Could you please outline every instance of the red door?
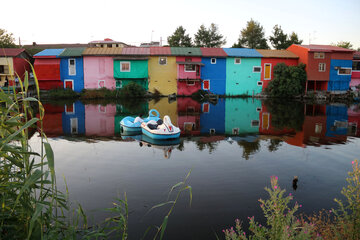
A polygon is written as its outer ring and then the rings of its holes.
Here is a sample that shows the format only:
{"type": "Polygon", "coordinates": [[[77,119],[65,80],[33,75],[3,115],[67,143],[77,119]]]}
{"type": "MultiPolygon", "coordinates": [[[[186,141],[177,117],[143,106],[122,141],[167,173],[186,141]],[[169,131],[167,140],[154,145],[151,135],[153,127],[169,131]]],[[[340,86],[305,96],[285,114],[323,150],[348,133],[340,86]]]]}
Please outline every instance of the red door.
{"type": "Polygon", "coordinates": [[[210,90],[210,81],[208,80],[204,80],[203,83],[203,89],[206,90],[210,90]]]}
{"type": "Polygon", "coordinates": [[[73,82],[71,81],[65,81],[65,88],[68,89],[68,88],[73,89],[73,82]]]}

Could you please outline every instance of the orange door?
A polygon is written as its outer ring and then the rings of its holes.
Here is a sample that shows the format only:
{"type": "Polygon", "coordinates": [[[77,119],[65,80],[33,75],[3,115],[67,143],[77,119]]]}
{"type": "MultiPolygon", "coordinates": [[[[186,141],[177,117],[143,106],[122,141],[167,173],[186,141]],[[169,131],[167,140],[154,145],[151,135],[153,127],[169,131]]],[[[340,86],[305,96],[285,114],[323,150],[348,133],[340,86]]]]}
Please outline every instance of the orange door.
{"type": "Polygon", "coordinates": [[[265,64],[264,79],[265,80],[270,80],[271,78],[271,64],[265,64]]]}

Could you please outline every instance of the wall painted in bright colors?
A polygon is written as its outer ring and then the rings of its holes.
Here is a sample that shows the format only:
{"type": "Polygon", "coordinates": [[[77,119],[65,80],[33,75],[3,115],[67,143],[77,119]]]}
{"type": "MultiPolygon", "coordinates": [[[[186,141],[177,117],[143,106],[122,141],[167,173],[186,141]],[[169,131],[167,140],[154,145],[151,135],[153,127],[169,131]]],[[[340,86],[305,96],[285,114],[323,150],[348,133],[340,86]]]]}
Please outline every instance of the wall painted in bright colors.
{"type": "Polygon", "coordinates": [[[73,90],[76,92],[80,92],[83,90],[84,86],[84,71],[83,58],[81,57],[63,57],[65,58],[61,58],[60,66],[60,70],[61,80],[63,83],[64,89],[65,87],[65,80],[68,80],[73,81],[73,90]],[[70,75],[69,68],[69,62],[70,58],[75,60],[75,64],[76,70],[75,75],[70,75]]]}
{"type": "Polygon", "coordinates": [[[148,66],[149,82],[149,91],[154,92],[156,88],[161,94],[167,95],[177,93],[177,70],[176,57],[166,56],[167,60],[167,65],[159,65],[159,56],[151,56],[149,60],[148,66]]]}
{"type": "MultiPolygon", "coordinates": [[[[204,80],[210,80],[210,92],[215,94],[224,95],[226,94],[226,58],[217,58],[203,57],[201,61],[205,65],[201,67],[201,79],[204,80]],[[211,59],[216,59],[216,63],[211,63],[211,59]]],[[[202,89],[204,89],[204,85],[202,85],[202,89]]]]}
{"type": "Polygon", "coordinates": [[[344,60],[332,59],[330,65],[330,78],[328,84],[328,91],[345,91],[349,90],[349,86],[351,79],[351,74],[345,75],[340,75],[339,72],[338,67],[352,69],[352,60],[344,60]]]}
{"type": "Polygon", "coordinates": [[[113,63],[113,58],[105,56],[84,56],[83,60],[84,62],[84,89],[95,89],[103,87],[110,89],[115,89],[115,82],[113,68],[114,70],[113,63]]]}

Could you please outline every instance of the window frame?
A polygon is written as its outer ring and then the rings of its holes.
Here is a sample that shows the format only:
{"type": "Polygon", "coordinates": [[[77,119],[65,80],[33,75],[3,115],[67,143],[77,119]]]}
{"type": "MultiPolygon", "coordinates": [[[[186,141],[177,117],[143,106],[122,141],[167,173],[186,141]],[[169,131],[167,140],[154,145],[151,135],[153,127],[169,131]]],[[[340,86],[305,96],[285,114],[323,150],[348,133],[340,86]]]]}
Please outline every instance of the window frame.
{"type": "Polygon", "coordinates": [[[71,114],[75,114],[75,103],[73,103],[72,106],[72,111],[68,111],[68,107],[66,103],[65,105],[65,113],[66,115],[71,114]]]}
{"type": "Polygon", "coordinates": [[[345,76],[352,75],[352,66],[351,68],[347,67],[340,67],[337,72],[337,74],[341,76],[345,76]],[[344,69],[348,70],[349,68],[350,72],[349,74],[340,74],[340,70],[341,70],[344,69]]]}
{"type": "Polygon", "coordinates": [[[314,52],[314,59],[325,59],[325,52],[314,52]]]}
{"type": "Polygon", "coordinates": [[[106,88],[106,87],[105,83],[106,84],[105,80],[98,80],[98,88],[103,88],[100,86],[100,82],[104,82],[104,86],[102,87],[106,88]]]}
{"type": "Polygon", "coordinates": [[[203,79],[203,90],[210,90],[210,80],[208,79],[204,80],[203,79]],[[208,82],[208,87],[209,88],[205,89],[205,84],[204,83],[207,82],[208,82]]]}
{"type": "Polygon", "coordinates": [[[203,103],[202,106],[202,113],[210,113],[210,104],[208,103],[203,103]],[[205,106],[207,106],[207,111],[204,110],[206,110],[205,106]]]}
{"type": "Polygon", "coordinates": [[[260,120],[251,120],[251,127],[260,127],[260,120]]]}
{"type": "Polygon", "coordinates": [[[76,74],[76,59],[74,58],[69,58],[68,61],[68,75],[71,76],[75,76],[76,74]],[[72,75],[70,68],[72,65],[69,63],[73,60],[74,61],[73,70],[74,68],[74,72],[72,75]]]}
{"type": "Polygon", "coordinates": [[[262,66],[253,66],[253,73],[262,73],[262,66]],[[255,68],[259,68],[261,70],[259,71],[255,71],[255,68]]]}
{"type": "Polygon", "coordinates": [[[184,72],[196,72],[196,64],[184,64],[184,72]],[[187,70],[186,67],[189,66],[194,66],[194,70],[187,70]]]}
{"type": "Polygon", "coordinates": [[[120,72],[131,72],[131,62],[127,61],[121,61],[120,64],[120,72]],[[129,69],[127,70],[123,70],[123,64],[128,64],[129,65],[129,69]]]}
{"type": "Polygon", "coordinates": [[[211,64],[216,64],[217,60],[216,58],[211,58],[210,61],[211,64]],[[212,61],[215,60],[215,62],[212,61]]]}
{"type": "Polygon", "coordinates": [[[74,90],[74,80],[72,79],[64,79],[64,89],[66,89],[66,82],[72,82],[72,90],[74,90]]]}
{"type": "Polygon", "coordinates": [[[257,86],[263,86],[263,82],[261,81],[257,81],[257,86]]]}
{"type": "Polygon", "coordinates": [[[193,80],[186,80],[186,85],[189,86],[194,86],[195,85],[195,81],[193,80]],[[191,83],[188,82],[193,82],[191,83]]]}
{"type": "Polygon", "coordinates": [[[158,64],[161,65],[167,65],[167,57],[159,57],[158,64]],[[165,63],[163,64],[161,64],[161,59],[165,59],[165,63]]]}
{"type": "Polygon", "coordinates": [[[234,64],[241,64],[241,58],[234,58],[234,64]],[[236,60],[239,60],[239,63],[236,62],[236,60]]]}
{"type": "Polygon", "coordinates": [[[265,63],[264,66],[264,80],[271,80],[272,66],[272,64],[270,63],[265,63]],[[267,78],[266,77],[266,66],[269,66],[270,67],[270,71],[269,76],[271,77],[267,78]]]}
{"type": "Polygon", "coordinates": [[[318,72],[326,72],[326,63],[322,63],[324,62],[318,64],[318,72]],[[322,68],[320,66],[323,66],[323,71],[322,68]]]}
{"type": "Polygon", "coordinates": [[[78,119],[77,117],[75,118],[70,118],[70,133],[73,134],[78,134],[78,119]],[[73,131],[73,123],[77,123],[75,124],[76,128],[76,131],[73,132],[72,129],[73,131]]]}

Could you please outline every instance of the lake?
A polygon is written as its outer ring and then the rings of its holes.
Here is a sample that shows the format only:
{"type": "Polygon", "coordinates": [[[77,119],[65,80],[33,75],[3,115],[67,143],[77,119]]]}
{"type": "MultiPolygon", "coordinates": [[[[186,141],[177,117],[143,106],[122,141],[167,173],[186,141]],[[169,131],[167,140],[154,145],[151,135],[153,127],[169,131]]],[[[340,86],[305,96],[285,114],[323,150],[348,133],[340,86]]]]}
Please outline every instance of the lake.
{"type": "MultiPolygon", "coordinates": [[[[268,197],[263,187],[270,186],[270,176],[278,175],[280,186],[295,196],[295,200],[302,204],[301,212],[307,213],[335,207],[334,198],[341,198],[340,192],[346,181],[347,172],[351,170],[351,162],[360,155],[360,131],[357,127],[360,122],[360,105],[347,106],[343,104],[306,104],[299,102],[262,101],[257,99],[219,99],[217,103],[200,103],[188,98],[179,98],[173,102],[165,98],[148,101],[96,102],[52,102],[44,103],[45,110],[44,129],[54,150],[57,179],[60,190],[65,191],[65,177],[73,208],[79,202],[94,222],[99,222],[110,214],[101,209],[111,207],[116,198],[123,198],[126,191],[129,207],[129,239],[140,239],[148,226],[156,225],[160,226],[164,217],[169,209],[169,205],[148,212],[152,206],[167,201],[168,193],[173,185],[183,180],[189,171],[191,171],[188,183],[192,187],[193,199],[190,207],[188,192],[183,192],[168,223],[164,239],[216,239],[216,234],[222,237],[222,229],[233,226],[236,218],[241,219],[247,227],[247,216],[253,216],[260,221],[264,221],[258,199],[268,197]],[[142,113],[146,114],[151,109],[157,109],[162,117],[166,115],[170,116],[173,124],[181,128],[181,136],[179,140],[158,143],[141,136],[121,136],[120,120],[127,115],[136,116],[142,113]],[[293,188],[292,181],[295,175],[299,178],[297,189],[293,188]]],[[[37,150],[41,139],[36,132],[31,138],[30,143],[37,150]]],[[[176,191],[169,198],[175,199],[176,191]]]]}

